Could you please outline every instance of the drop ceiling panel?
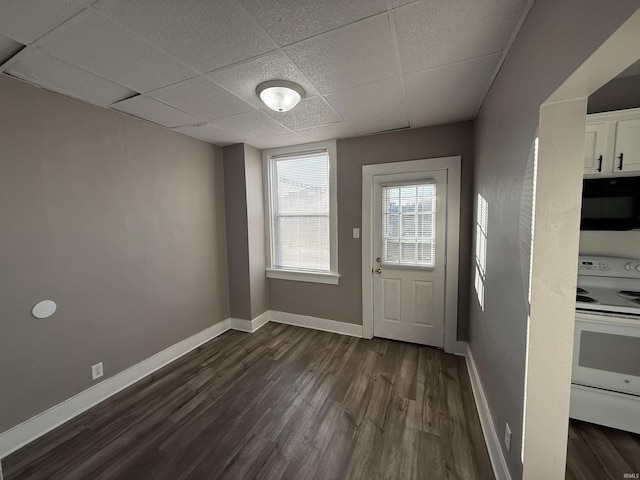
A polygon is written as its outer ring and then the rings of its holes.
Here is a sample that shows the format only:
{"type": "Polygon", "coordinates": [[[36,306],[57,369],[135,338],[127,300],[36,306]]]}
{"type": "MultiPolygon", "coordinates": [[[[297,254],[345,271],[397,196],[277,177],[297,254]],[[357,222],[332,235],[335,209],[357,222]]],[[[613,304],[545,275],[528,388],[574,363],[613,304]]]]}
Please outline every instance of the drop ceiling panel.
{"type": "Polygon", "coordinates": [[[0,33],[26,44],[34,41],[82,10],[92,2],[90,0],[0,0],[0,33]]]}
{"type": "Polygon", "coordinates": [[[322,141],[330,139],[337,139],[355,137],[359,134],[344,122],[340,122],[332,124],[300,130],[296,130],[296,133],[304,138],[306,142],[322,141]]]}
{"type": "Polygon", "coordinates": [[[195,76],[195,72],[161,50],[116,24],[106,17],[96,12],[86,11],[39,40],[36,45],[57,57],[140,92],[146,92],[195,76]]]}
{"type": "Polygon", "coordinates": [[[353,24],[289,47],[285,51],[293,61],[321,93],[328,93],[389,78],[398,75],[390,26],[388,16],[380,16],[353,24]]]}
{"type": "Polygon", "coordinates": [[[261,30],[253,19],[240,4],[232,0],[194,0],[186,1],[164,0],[114,0],[103,6],[102,12],[108,15],[190,66],[202,73],[207,72],[260,55],[277,48],[275,42],[261,30]]]}
{"type": "Polygon", "coordinates": [[[181,111],[156,100],[145,96],[139,95],[114,104],[110,108],[168,127],[175,127],[202,123],[202,119],[181,111]]]}
{"type": "Polygon", "coordinates": [[[248,140],[248,143],[253,146],[260,149],[264,149],[295,145],[306,143],[309,141],[293,132],[285,132],[285,133],[263,136],[253,137],[248,140]]]}
{"type": "Polygon", "coordinates": [[[196,126],[185,126],[172,129],[174,131],[208,142],[223,146],[238,143],[246,143],[247,139],[240,135],[220,129],[220,128],[208,123],[204,123],[196,126]]]}
{"type": "Polygon", "coordinates": [[[475,0],[471,2],[464,0],[434,0],[413,3],[394,12],[401,62],[404,73],[413,73],[437,66],[449,64],[485,55],[501,52],[507,47],[511,35],[525,6],[525,0],[475,0]]]}
{"type": "Polygon", "coordinates": [[[288,57],[283,52],[275,52],[256,59],[209,74],[207,77],[219,85],[234,93],[245,101],[258,108],[264,107],[256,93],[256,87],[262,82],[276,79],[292,81],[303,87],[306,96],[317,96],[317,91],[311,82],[302,74],[288,57]]]}
{"type": "Polygon", "coordinates": [[[153,92],[150,96],[179,109],[209,120],[213,120],[253,110],[250,106],[224,89],[203,77],[197,77],[153,92]]]}
{"type": "Polygon", "coordinates": [[[6,70],[8,74],[62,94],[70,96],[101,106],[106,106],[135,94],[133,91],[74,66],[68,64],[52,57],[32,47],[28,47],[19,53],[6,70]]]}
{"type": "Polygon", "coordinates": [[[246,113],[216,120],[215,123],[224,128],[249,137],[275,134],[288,131],[261,111],[253,111],[246,113]]]}
{"type": "Polygon", "coordinates": [[[270,110],[265,110],[272,118],[281,124],[292,130],[307,128],[339,122],[341,119],[331,107],[320,97],[312,97],[304,100],[292,110],[285,112],[277,112],[270,110]]]}
{"type": "Polygon", "coordinates": [[[472,119],[481,103],[490,81],[501,59],[501,55],[495,55],[437,68],[406,76],[405,83],[410,122],[412,127],[419,127],[472,119]]]}
{"type": "Polygon", "coordinates": [[[280,46],[288,45],[319,34],[357,21],[385,11],[386,7],[385,0],[358,0],[325,2],[314,0],[278,0],[266,2],[262,0],[242,0],[243,4],[247,9],[264,27],[280,46]]]}
{"type": "Polygon", "coordinates": [[[18,52],[23,46],[21,43],[16,42],[9,38],[2,35],[0,35],[0,65],[1,65],[18,52]]]}
{"type": "Polygon", "coordinates": [[[348,125],[361,134],[378,132],[406,127],[409,125],[401,78],[394,78],[363,86],[357,87],[332,94],[326,97],[329,102],[342,117],[348,125]]]}

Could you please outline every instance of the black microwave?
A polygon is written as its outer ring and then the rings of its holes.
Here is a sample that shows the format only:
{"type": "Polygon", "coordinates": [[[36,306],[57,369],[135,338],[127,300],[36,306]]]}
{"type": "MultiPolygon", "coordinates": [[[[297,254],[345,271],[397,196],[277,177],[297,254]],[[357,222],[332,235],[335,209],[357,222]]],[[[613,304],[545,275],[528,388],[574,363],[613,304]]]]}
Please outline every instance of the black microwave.
{"type": "Polygon", "coordinates": [[[584,179],[583,184],[581,219],[581,230],[601,230],[618,231],[640,229],[640,177],[618,177],[614,178],[592,178],[584,179]]]}

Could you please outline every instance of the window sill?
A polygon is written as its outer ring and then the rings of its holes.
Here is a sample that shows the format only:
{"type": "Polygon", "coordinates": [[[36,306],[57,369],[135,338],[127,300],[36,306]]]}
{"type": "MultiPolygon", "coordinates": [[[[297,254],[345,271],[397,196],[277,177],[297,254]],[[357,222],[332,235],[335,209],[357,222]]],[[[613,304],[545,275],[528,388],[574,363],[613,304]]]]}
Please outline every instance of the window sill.
{"type": "Polygon", "coordinates": [[[337,273],[330,272],[328,273],[310,272],[290,270],[274,269],[266,269],[266,277],[270,278],[288,280],[317,283],[337,285],[340,275],[337,273]]]}

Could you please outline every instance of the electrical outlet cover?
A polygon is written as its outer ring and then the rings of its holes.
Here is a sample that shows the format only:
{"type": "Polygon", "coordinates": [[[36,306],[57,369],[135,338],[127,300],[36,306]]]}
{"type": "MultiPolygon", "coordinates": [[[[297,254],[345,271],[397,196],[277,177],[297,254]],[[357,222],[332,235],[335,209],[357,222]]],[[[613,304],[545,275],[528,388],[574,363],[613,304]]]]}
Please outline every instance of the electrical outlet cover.
{"type": "Polygon", "coordinates": [[[511,431],[508,423],[506,423],[505,426],[505,434],[504,441],[507,451],[510,451],[511,443],[511,439],[512,433],[511,431]]]}
{"type": "Polygon", "coordinates": [[[95,380],[103,376],[103,365],[101,361],[100,363],[96,364],[91,367],[92,373],[92,380],[95,380]]]}

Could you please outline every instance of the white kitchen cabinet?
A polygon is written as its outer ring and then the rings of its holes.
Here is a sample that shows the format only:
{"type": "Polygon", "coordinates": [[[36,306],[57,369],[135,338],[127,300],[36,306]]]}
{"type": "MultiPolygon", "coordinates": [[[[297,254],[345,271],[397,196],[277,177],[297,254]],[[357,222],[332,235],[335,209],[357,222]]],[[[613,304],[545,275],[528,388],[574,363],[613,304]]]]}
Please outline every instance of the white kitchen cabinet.
{"type": "Polygon", "coordinates": [[[587,115],[585,142],[584,173],[585,177],[610,176],[626,176],[640,174],[640,108],[587,115]]]}
{"type": "Polygon", "coordinates": [[[595,123],[586,125],[585,146],[584,174],[598,174],[602,172],[602,168],[609,165],[603,165],[607,144],[607,139],[608,127],[607,123],[595,123]]]}
{"type": "Polygon", "coordinates": [[[614,171],[631,172],[640,172],[640,118],[633,120],[626,120],[617,122],[614,167],[614,171]]]}

